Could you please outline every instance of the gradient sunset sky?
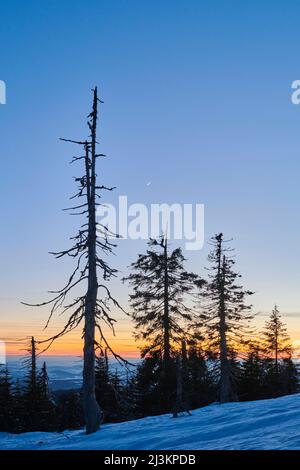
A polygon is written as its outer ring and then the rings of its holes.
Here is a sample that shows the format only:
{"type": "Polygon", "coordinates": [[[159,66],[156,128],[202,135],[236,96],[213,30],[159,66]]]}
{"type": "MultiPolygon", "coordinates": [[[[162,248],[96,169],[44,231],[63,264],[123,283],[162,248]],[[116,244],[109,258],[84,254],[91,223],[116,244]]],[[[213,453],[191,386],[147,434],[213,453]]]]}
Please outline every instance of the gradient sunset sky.
{"type": "MultiPolygon", "coordinates": [[[[68,163],[74,153],[73,147],[59,141],[59,137],[82,139],[86,136],[86,117],[90,110],[91,88],[98,85],[103,101],[99,126],[100,151],[110,156],[98,168],[102,183],[118,187],[106,201],[115,204],[119,195],[127,195],[129,203],[203,203],[205,207],[205,247],[200,252],[186,252],[188,268],[204,275],[209,236],[222,231],[236,249],[237,262],[245,287],[254,290],[253,303],[257,326],[262,325],[276,302],[280,308],[296,347],[300,345],[300,246],[299,239],[300,107],[291,103],[292,81],[300,79],[299,50],[300,30],[299,26],[300,4],[297,0],[279,1],[123,0],[48,0],[13,0],[1,4],[1,58],[0,77],[7,85],[7,105],[0,105],[1,197],[2,228],[1,233],[0,340],[6,341],[9,353],[20,354],[26,337],[34,334],[39,340],[56,331],[65,319],[55,317],[48,331],[43,332],[48,310],[24,307],[20,301],[37,302],[47,299],[47,290],[62,288],[71,270],[70,262],[54,260],[47,252],[68,247],[68,238],[75,233],[80,220],[68,216],[60,209],[68,206],[68,197],[75,193],[72,177],[81,171],[68,163]]],[[[112,282],[111,290],[127,309],[128,288],[119,281],[128,271],[128,266],[145,247],[146,242],[121,240],[111,263],[120,270],[119,279],[112,282]]],[[[138,354],[132,335],[132,325],[125,315],[116,311],[117,334],[112,343],[117,351],[127,355],[138,354]]],[[[50,354],[78,354],[82,348],[79,330],[52,347],[50,354]]]]}

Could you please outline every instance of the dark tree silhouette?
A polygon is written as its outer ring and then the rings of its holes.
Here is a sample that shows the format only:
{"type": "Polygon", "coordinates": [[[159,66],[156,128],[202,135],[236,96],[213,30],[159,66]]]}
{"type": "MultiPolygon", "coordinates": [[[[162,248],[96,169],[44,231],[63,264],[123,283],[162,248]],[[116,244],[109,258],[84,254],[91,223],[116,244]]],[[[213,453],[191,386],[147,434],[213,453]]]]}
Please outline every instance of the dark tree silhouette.
{"type": "Polygon", "coordinates": [[[186,377],[184,380],[184,384],[187,397],[187,401],[192,409],[206,405],[216,400],[216,385],[214,378],[212,363],[212,358],[206,353],[204,351],[198,341],[196,341],[191,343],[188,349],[186,365],[187,366],[186,377]]]}
{"type": "Polygon", "coordinates": [[[232,270],[236,260],[226,254],[231,250],[224,247],[224,243],[223,234],[219,233],[210,240],[213,247],[208,259],[211,264],[209,276],[210,280],[205,291],[202,296],[204,302],[200,316],[200,327],[203,323],[206,325],[208,342],[210,349],[218,351],[219,359],[220,388],[219,397],[221,403],[237,400],[233,362],[234,355],[239,352],[242,344],[246,341],[247,337],[250,333],[249,328],[249,322],[253,317],[251,310],[251,306],[245,304],[245,298],[253,293],[244,289],[235,282],[242,276],[232,270]]]}
{"type": "Polygon", "coordinates": [[[186,400],[184,386],[188,378],[187,373],[187,357],[186,344],[185,340],[182,340],[181,347],[181,351],[177,351],[176,358],[176,398],[175,405],[173,411],[173,417],[177,418],[180,413],[185,413],[190,414],[186,400]]]}
{"type": "Polygon", "coordinates": [[[38,380],[41,392],[41,395],[43,399],[48,399],[49,397],[49,381],[47,369],[46,362],[43,362],[42,368],[39,374],[38,380]]]}
{"type": "Polygon", "coordinates": [[[288,393],[294,393],[297,389],[297,370],[292,360],[292,348],[290,338],[288,334],[286,325],[282,322],[280,313],[276,304],[272,312],[269,321],[266,322],[265,327],[262,333],[262,350],[264,358],[265,374],[265,395],[270,396],[279,396],[288,393]]]}
{"type": "Polygon", "coordinates": [[[27,369],[27,373],[25,377],[24,388],[23,392],[21,396],[17,392],[16,401],[17,408],[22,409],[23,417],[26,429],[31,431],[54,430],[55,426],[55,406],[51,399],[48,387],[48,376],[45,361],[40,371],[37,366],[37,358],[39,354],[34,337],[31,337],[27,351],[28,355],[24,362],[27,369]]]}
{"type": "Polygon", "coordinates": [[[26,396],[33,406],[35,406],[37,402],[38,396],[38,383],[37,360],[37,348],[35,338],[32,336],[29,342],[28,348],[26,350],[28,354],[24,362],[28,370],[25,380],[26,387],[25,390],[26,396]]]}
{"type": "Polygon", "coordinates": [[[239,399],[248,401],[249,400],[255,400],[263,398],[263,390],[265,379],[265,371],[263,359],[260,346],[258,343],[252,343],[250,346],[245,359],[242,361],[240,373],[240,378],[238,386],[239,390],[239,399]]]}
{"type": "Polygon", "coordinates": [[[57,403],[57,412],[58,430],[62,431],[66,429],[77,429],[81,428],[84,424],[84,419],[82,407],[82,398],[81,393],[77,390],[63,390],[56,399],[57,403]]]}
{"type": "Polygon", "coordinates": [[[14,418],[12,404],[13,404],[12,381],[8,368],[4,366],[0,365],[0,430],[7,432],[12,432],[13,428],[14,418]]]}
{"type": "Polygon", "coordinates": [[[95,373],[96,393],[96,397],[103,414],[103,422],[121,421],[122,417],[122,408],[121,404],[122,400],[121,398],[122,394],[122,385],[117,373],[112,374],[109,369],[107,354],[100,353],[96,358],[95,373]]]}
{"type": "Polygon", "coordinates": [[[270,358],[274,360],[275,373],[278,377],[279,374],[279,360],[285,358],[289,358],[292,353],[292,349],[289,335],[288,334],[286,325],[282,322],[280,313],[276,304],[272,312],[269,321],[266,322],[262,337],[263,352],[270,358]]]}
{"type": "Polygon", "coordinates": [[[80,203],[64,210],[70,210],[72,215],[81,215],[87,219],[81,226],[76,236],[71,238],[73,245],[68,249],[58,252],[52,253],[56,258],[69,257],[76,259],[75,268],[66,284],[61,290],[53,291],[54,297],[48,301],[41,303],[36,306],[52,305],[49,317],[46,326],[47,327],[54,313],[59,309],[64,313],[72,311],[63,329],[43,342],[47,344],[46,349],[58,338],[63,336],[84,322],[83,333],[84,344],[83,389],[83,400],[87,434],[99,430],[101,419],[101,413],[95,397],[95,348],[106,348],[119,360],[123,359],[113,352],[103,332],[103,324],[107,325],[114,331],[114,320],[110,312],[110,304],[121,308],[119,304],[111,294],[105,282],[116,275],[116,270],[111,267],[100,253],[104,255],[110,254],[115,246],[109,239],[110,233],[108,229],[100,223],[96,224],[96,209],[99,204],[96,200],[102,190],[110,191],[113,189],[97,183],[96,160],[104,155],[96,152],[97,135],[98,104],[102,103],[98,96],[96,87],[93,91],[93,100],[92,111],[89,115],[87,124],[90,131],[89,139],[81,141],[66,139],[60,139],[80,146],[83,150],[83,156],[73,157],[72,162],[84,162],[84,172],[82,176],[74,178],[78,185],[78,192],[70,199],[79,198],[80,203]],[[78,288],[82,283],[86,283],[86,290],[84,294],[68,301],[66,299],[74,288],[78,288]],[[99,283],[97,270],[101,272],[103,282],[99,283]],[[97,331],[100,338],[96,339],[97,331]]]}
{"type": "Polygon", "coordinates": [[[172,350],[181,345],[181,341],[187,334],[185,326],[187,322],[191,322],[194,313],[187,301],[187,296],[192,295],[196,287],[202,286],[204,282],[195,274],[186,271],[183,266],[185,259],[180,248],[175,249],[170,254],[168,251],[167,238],[163,237],[158,241],[150,239],[148,252],[139,255],[137,261],[131,264],[132,272],[126,279],[133,288],[133,292],[130,296],[130,300],[133,311],[132,315],[136,330],[136,338],[147,342],[142,351],[142,357],[159,350],[162,359],[163,379],[166,387],[165,392],[166,402],[170,408],[171,402],[171,385],[170,376],[172,367],[171,360],[172,350]]]}

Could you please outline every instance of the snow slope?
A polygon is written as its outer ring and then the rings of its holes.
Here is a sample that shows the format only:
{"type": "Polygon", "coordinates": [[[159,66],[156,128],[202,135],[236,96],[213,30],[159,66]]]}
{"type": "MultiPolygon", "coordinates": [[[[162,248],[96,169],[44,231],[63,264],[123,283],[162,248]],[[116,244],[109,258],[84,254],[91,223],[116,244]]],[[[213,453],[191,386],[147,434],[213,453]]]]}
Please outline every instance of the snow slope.
{"type": "Polygon", "coordinates": [[[193,411],[191,416],[186,416],[175,419],[168,415],[144,418],[139,420],[115,424],[108,424],[103,426],[100,431],[92,435],[86,436],[83,431],[67,431],[63,433],[43,433],[39,432],[16,435],[0,433],[0,449],[77,449],[136,450],[140,449],[153,450],[167,449],[178,450],[217,449],[300,449],[300,394],[280,398],[253,402],[235,403],[222,405],[216,404],[193,411]]]}

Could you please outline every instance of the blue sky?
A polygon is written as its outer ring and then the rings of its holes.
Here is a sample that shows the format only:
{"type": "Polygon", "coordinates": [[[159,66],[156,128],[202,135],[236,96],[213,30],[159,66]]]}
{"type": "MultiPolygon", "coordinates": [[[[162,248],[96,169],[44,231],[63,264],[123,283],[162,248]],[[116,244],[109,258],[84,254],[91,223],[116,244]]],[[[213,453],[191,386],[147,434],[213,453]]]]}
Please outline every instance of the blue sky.
{"type": "MultiPolygon", "coordinates": [[[[80,138],[86,135],[85,118],[90,108],[90,89],[97,84],[104,101],[99,130],[100,149],[110,157],[98,169],[105,183],[117,186],[115,193],[107,198],[113,203],[120,194],[128,195],[129,202],[205,203],[205,239],[219,231],[234,239],[238,264],[246,286],[257,292],[253,300],[256,311],[268,312],[276,301],[284,312],[295,337],[300,337],[299,298],[299,268],[300,254],[299,233],[300,107],[291,103],[291,82],[300,78],[298,53],[300,4],[296,1],[164,1],[107,0],[13,1],[1,5],[1,57],[0,78],[7,84],[7,105],[0,106],[1,198],[2,227],[1,234],[1,326],[11,337],[26,326],[26,330],[40,327],[46,316],[45,312],[28,310],[20,304],[20,300],[40,300],[48,289],[59,287],[69,273],[69,264],[52,260],[47,251],[64,248],[79,222],[61,211],[74,189],[72,176],[81,172],[67,164],[75,149],[58,141],[59,137],[80,138]]],[[[143,242],[121,241],[113,261],[124,274],[128,265],[144,246],[143,242]]],[[[199,253],[187,252],[189,268],[202,273],[208,245],[199,253]]],[[[123,300],[126,296],[126,289],[116,282],[114,286],[123,300]]]]}

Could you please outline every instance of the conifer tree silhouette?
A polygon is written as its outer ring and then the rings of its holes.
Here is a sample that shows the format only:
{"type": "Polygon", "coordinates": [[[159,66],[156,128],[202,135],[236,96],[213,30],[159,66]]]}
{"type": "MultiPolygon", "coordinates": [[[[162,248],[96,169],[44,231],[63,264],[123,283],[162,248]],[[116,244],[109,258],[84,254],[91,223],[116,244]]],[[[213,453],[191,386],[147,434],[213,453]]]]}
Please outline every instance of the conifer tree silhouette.
{"type": "Polygon", "coordinates": [[[240,349],[242,344],[250,337],[249,323],[253,316],[251,312],[251,305],[245,304],[245,298],[254,292],[245,290],[235,282],[242,276],[233,270],[235,260],[227,254],[231,249],[225,247],[225,243],[222,232],[212,237],[211,242],[213,247],[208,259],[211,264],[209,276],[209,281],[205,290],[201,297],[204,302],[200,316],[200,324],[206,324],[208,342],[211,350],[218,351],[219,361],[219,372],[220,378],[219,385],[220,389],[219,394],[219,399],[221,403],[237,400],[237,396],[235,382],[236,378],[234,372],[233,359],[240,349]]]}
{"type": "Polygon", "coordinates": [[[131,264],[132,273],[124,280],[128,280],[134,291],[130,296],[130,301],[133,311],[132,316],[136,330],[136,338],[147,342],[142,349],[142,357],[158,352],[162,362],[162,373],[163,393],[167,409],[171,409],[172,396],[175,397],[175,386],[172,382],[172,370],[174,375],[174,361],[172,361],[172,351],[181,346],[181,341],[187,334],[186,327],[187,323],[192,321],[194,311],[187,301],[187,297],[193,294],[196,287],[200,288],[205,282],[194,273],[187,272],[184,267],[185,259],[180,248],[168,252],[167,237],[163,236],[158,240],[149,240],[147,253],[139,255],[137,261],[131,264]]]}

